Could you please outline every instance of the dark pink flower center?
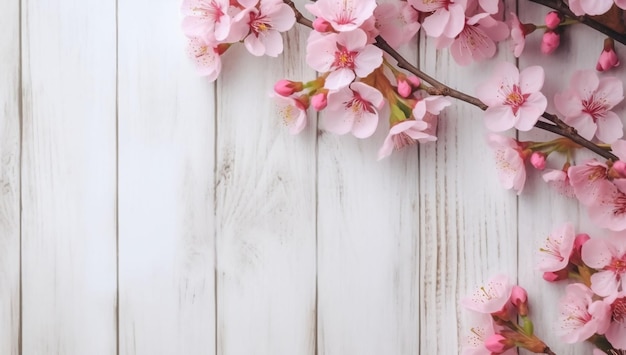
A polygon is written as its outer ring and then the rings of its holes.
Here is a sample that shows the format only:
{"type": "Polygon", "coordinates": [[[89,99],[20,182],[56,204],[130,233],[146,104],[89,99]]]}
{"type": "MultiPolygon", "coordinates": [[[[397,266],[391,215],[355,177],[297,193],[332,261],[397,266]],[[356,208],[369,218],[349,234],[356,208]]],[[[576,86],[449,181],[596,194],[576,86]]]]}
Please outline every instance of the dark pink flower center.
{"type": "Polygon", "coordinates": [[[250,12],[250,17],[249,26],[253,34],[258,37],[260,33],[264,33],[272,28],[269,18],[267,16],[260,13],[250,12]]]}
{"type": "Polygon", "coordinates": [[[611,306],[612,320],[620,323],[626,320],[626,297],[621,297],[623,298],[616,299],[611,306]]]}
{"type": "Polygon", "coordinates": [[[351,9],[342,9],[340,13],[336,16],[334,20],[337,24],[342,25],[351,24],[355,24],[355,18],[352,13],[351,9]]]}
{"type": "Polygon", "coordinates": [[[225,15],[220,7],[215,0],[210,1],[202,1],[201,4],[202,7],[194,8],[193,11],[196,12],[202,16],[210,19],[217,23],[219,22],[221,17],[225,15]]]}
{"type": "Polygon", "coordinates": [[[529,94],[522,94],[519,85],[513,85],[513,86],[508,93],[505,93],[505,104],[511,106],[514,114],[518,114],[517,113],[520,107],[524,104],[526,100],[529,96],[529,94]]]}
{"type": "Polygon", "coordinates": [[[353,98],[346,102],[344,102],[346,109],[350,109],[354,114],[358,116],[362,114],[362,113],[366,111],[370,113],[374,113],[376,112],[373,106],[370,102],[363,99],[358,92],[353,91],[353,98]]]}
{"type": "Polygon", "coordinates": [[[613,257],[612,256],[611,262],[605,268],[605,270],[608,270],[613,272],[617,274],[621,274],[626,272],[626,255],[623,256],[619,258],[613,257]]]}
{"type": "Polygon", "coordinates": [[[348,51],[346,47],[341,45],[342,44],[337,43],[337,50],[335,53],[335,59],[333,63],[333,67],[337,68],[341,68],[354,69],[355,65],[354,61],[356,56],[359,53],[355,51],[348,51]]]}
{"type": "MultiPolygon", "coordinates": [[[[613,206],[613,213],[615,216],[620,215],[622,215],[626,213],[626,194],[622,193],[622,192],[618,190],[616,191],[617,197],[616,195],[612,202],[613,206]]],[[[623,270],[626,271],[626,269],[623,270]]]]}
{"type": "Polygon", "coordinates": [[[592,116],[593,121],[596,122],[598,118],[600,118],[604,116],[607,110],[604,100],[596,99],[593,95],[588,99],[582,101],[583,109],[582,111],[592,116]]]}
{"type": "Polygon", "coordinates": [[[401,133],[392,136],[392,141],[396,150],[399,150],[403,148],[409,146],[414,145],[418,142],[417,141],[404,132],[399,132],[401,133]]]}

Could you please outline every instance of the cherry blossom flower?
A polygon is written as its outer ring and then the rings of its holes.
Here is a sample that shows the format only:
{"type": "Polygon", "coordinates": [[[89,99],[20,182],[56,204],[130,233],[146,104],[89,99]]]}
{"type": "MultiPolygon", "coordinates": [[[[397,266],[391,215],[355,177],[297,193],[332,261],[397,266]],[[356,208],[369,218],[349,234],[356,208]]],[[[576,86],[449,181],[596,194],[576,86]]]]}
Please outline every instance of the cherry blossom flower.
{"type": "Polygon", "coordinates": [[[532,66],[525,69],[520,73],[512,63],[503,62],[495,68],[493,77],[488,81],[478,86],[476,91],[478,98],[488,106],[485,112],[485,122],[488,129],[497,132],[504,131],[514,127],[521,131],[527,131],[531,129],[545,110],[547,106],[547,99],[540,91],[544,81],[544,72],[541,66],[532,66]]]}
{"type": "Polygon", "coordinates": [[[559,304],[560,314],[559,319],[560,327],[557,331],[564,342],[571,343],[581,342],[587,339],[595,333],[603,333],[608,326],[610,319],[610,307],[602,301],[593,301],[594,292],[581,283],[570,284],[566,288],[566,295],[560,300],[559,304]]]}
{"type": "Polygon", "coordinates": [[[436,137],[425,132],[428,128],[428,124],[422,120],[409,119],[397,123],[392,126],[383,144],[378,153],[378,161],[390,155],[394,150],[399,150],[405,147],[413,145],[422,142],[435,141],[436,137]]]}
{"type": "Polygon", "coordinates": [[[351,132],[356,138],[366,138],[370,136],[375,132],[378,122],[378,111],[382,108],[384,101],[382,94],[376,89],[360,82],[355,82],[349,86],[328,94],[327,99],[326,115],[322,117],[322,122],[326,130],[341,135],[351,132]]]}
{"type": "Polygon", "coordinates": [[[222,65],[220,56],[215,48],[202,38],[191,38],[188,45],[188,51],[189,55],[193,60],[200,76],[206,76],[209,81],[215,81],[221,72],[222,65]]]}
{"type": "Polygon", "coordinates": [[[465,18],[466,0],[455,1],[451,0],[408,0],[408,3],[419,11],[425,13],[434,12],[424,20],[422,26],[428,36],[437,38],[443,36],[449,38],[455,38],[463,29],[465,22],[465,18]]]}
{"type": "Polygon", "coordinates": [[[262,0],[258,7],[249,7],[245,10],[239,13],[235,18],[235,22],[243,22],[247,23],[247,34],[244,39],[244,44],[247,50],[252,54],[256,56],[269,55],[267,56],[275,57],[283,51],[283,44],[280,32],[288,31],[295,23],[295,15],[291,7],[280,0],[262,0]]]}
{"type": "Polygon", "coordinates": [[[606,303],[610,304],[611,315],[611,321],[604,335],[614,348],[626,350],[626,293],[620,292],[615,296],[605,300],[606,303]]]}
{"type": "Polygon", "coordinates": [[[612,182],[606,181],[598,184],[598,199],[588,206],[588,213],[592,222],[601,227],[614,231],[619,231],[626,230],[626,192],[626,185],[624,179],[619,179],[612,182]]]}
{"type": "Polygon", "coordinates": [[[217,43],[226,39],[229,33],[231,24],[231,18],[229,14],[229,8],[230,4],[228,0],[184,0],[182,6],[182,12],[185,17],[182,24],[183,32],[190,37],[202,37],[208,42],[217,43]]]}
{"type": "Polygon", "coordinates": [[[568,3],[570,9],[575,15],[580,16],[587,14],[588,15],[600,15],[605,13],[610,9],[614,2],[613,0],[570,0],[568,3]]]}
{"type": "Polygon", "coordinates": [[[591,139],[595,136],[600,140],[607,143],[611,143],[623,136],[623,126],[619,116],[610,110],[616,105],[623,100],[623,86],[622,81],[614,77],[604,77],[600,80],[593,70],[583,70],[575,72],[571,80],[569,89],[555,95],[554,102],[557,110],[565,116],[564,121],[575,128],[581,136],[587,139],[591,139]]]}
{"type": "Polygon", "coordinates": [[[591,276],[591,289],[597,294],[604,297],[613,295],[622,290],[622,281],[626,274],[626,235],[617,235],[613,238],[602,239],[600,238],[592,238],[585,243],[582,248],[582,259],[586,265],[599,270],[591,276]]]}
{"type": "Polygon", "coordinates": [[[569,177],[566,170],[549,169],[542,175],[542,179],[550,186],[555,189],[558,193],[567,197],[574,197],[575,195],[573,188],[570,183],[569,177]]]}
{"type": "Polygon", "coordinates": [[[370,44],[367,44],[367,36],[364,31],[358,29],[348,32],[334,33],[323,36],[313,35],[309,37],[309,41],[307,47],[306,61],[311,67],[319,72],[331,72],[327,77],[325,83],[325,87],[330,90],[337,90],[350,84],[356,77],[364,77],[368,75],[382,64],[382,50],[370,44]]]}
{"type": "Polygon", "coordinates": [[[485,346],[485,341],[495,333],[492,317],[488,314],[479,313],[473,315],[472,324],[470,328],[470,333],[464,337],[464,343],[462,346],[462,355],[489,355],[492,353],[485,346]]]}
{"type": "Polygon", "coordinates": [[[596,66],[596,71],[605,71],[620,65],[620,62],[614,48],[614,40],[608,36],[604,41],[604,45],[596,66]]]}
{"type": "Polygon", "coordinates": [[[522,148],[518,141],[511,138],[494,134],[488,135],[488,143],[495,153],[496,166],[499,180],[505,189],[515,189],[519,195],[524,187],[526,177],[526,173],[524,161],[522,154],[522,148]]]}
{"type": "Polygon", "coordinates": [[[420,28],[420,23],[418,22],[419,12],[406,2],[401,1],[380,4],[374,11],[374,15],[376,19],[376,25],[382,38],[391,46],[395,48],[408,43],[415,35],[420,28]]]}
{"type": "Polygon", "coordinates": [[[510,298],[512,287],[507,276],[502,274],[490,278],[486,285],[481,286],[472,292],[471,296],[462,299],[460,303],[466,308],[481,313],[490,314],[502,310],[510,298]]]}
{"type": "Polygon", "coordinates": [[[567,266],[574,246],[575,235],[574,226],[570,223],[565,223],[565,224],[553,230],[545,240],[543,246],[539,249],[540,253],[540,258],[538,266],[538,270],[545,272],[555,272],[561,270],[567,266]]]}
{"type": "Polygon", "coordinates": [[[486,13],[481,13],[467,19],[465,26],[458,36],[454,39],[449,39],[445,37],[440,37],[437,43],[437,48],[442,48],[447,47],[446,42],[452,42],[450,46],[450,52],[456,62],[462,66],[471,64],[473,62],[479,62],[494,56],[496,52],[496,41],[500,41],[508,37],[509,33],[508,27],[505,23],[496,21],[486,13]]]}
{"type": "Polygon", "coordinates": [[[532,24],[522,24],[515,13],[510,13],[511,17],[511,31],[510,31],[512,42],[513,53],[516,58],[519,58],[525,47],[525,40],[527,35],[533,32],[536,28],[536,26],[532,24]]]}
{"type": "Polygon", "coordinates": [[[354,30],[363,24],[366,20],[372,16],[376,5],[376,0],[344,0],[340,1],[334,0],[318,0],[314,3],[305,5],[308,11],[317,17],[321,17],[331,24],[335,30],[341,32],[354,30]]]}
{"type": "Polygon", "coordinates": [[[567,170],[571,185],[578,200],[584,205],[589,206],[595,203],[600,195],[599,189],[604,183],[608,183],[607,178],[607,173],[608,169],[606,165],[595,160],[590,160],[581,165],[572,166],[567,170]]]}
{"type": "Polygon", "coordinates": [[[294,135],[300,133],[306,126],[307,122],[306,107],[298,100],[292,97],[285,97],[274,93],[270,94],[273,99],[276,106],[276,110],[281,118],[284,125],[288,127],[290,134],[294,135]]]}

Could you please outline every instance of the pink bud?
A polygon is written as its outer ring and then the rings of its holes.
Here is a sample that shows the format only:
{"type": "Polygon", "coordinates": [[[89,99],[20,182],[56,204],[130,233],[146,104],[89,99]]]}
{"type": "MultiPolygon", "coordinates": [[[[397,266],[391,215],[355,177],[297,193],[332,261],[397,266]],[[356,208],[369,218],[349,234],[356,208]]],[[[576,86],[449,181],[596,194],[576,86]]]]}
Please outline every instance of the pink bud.
{"type": "Polygon", "coordinates": [[[567,269],[563,269],[555,272],[544,272],[543,277],[543,279],[549,282],[554,282],[567,279],[568,277],[568,273],[567,269]]]}
{"type": "Polygon", "coordinates": [[[515,306],[517,307],[521,304],[527,302],[527,291],[522,287],[518,285],[514,285],[511,292],[510,299],[511,303],[515,306]]]}
{"type": "Polygon", "coordinates": [[[327,93],[324,92],[313,95],[311,98],[311,104],[313,108],[317,111],[320,111],[324,109],[327,105],[327,93]]]}
{"type": "Polygon", "coordinates": [[[561,21],[561,17],[559,13],[555,11],[551,11],[546,15],[545,20],[546,25],[548,29],[552,30],[556,29],[559,25],[561,21]]]}
{"type": "Polygon", "coordinates": [[[605,71],[615,67],[619,66],[620,62],[618,57],[614,49],[614,40],[610,37],[606,39],[605,38],[603,51],[601,53],[596,66],[596,71],[605,71]]]}
{"type": "Polygon", "coordinates": [[[612,166],[612,169],[618,174],[620,178],[626,178],[626,163],[618,160],[619,161],[614,162],[612,166]]]}
{"type": "Polygon", "coordinates": [[[583,233],[576,235],[573,248],[570,254],[569,263],[576,265],[583,265],[582,257],[581,252],[583,246],[590,238],[588,234],[583,233]]]}
{"type": "Polygon", "coordinates": [[[331,24],[324,19],[320,17],[317,17],[313,22],[313,28],[318,32],[319,32],[323,33],[332,31],[332,27],[331,24]]]}
{"type": "Polygon", "coordinates": [[[546,31],[543,36],[541,46],[541,52],[544,54],[550,54],[554,52],[558,47],[560,43],[560,36],[558,33],[551,31],[546,31]]]}
{"type": "Polygon", "coordinates": [[[545,153],[540,152],[536,151],[537,152],[533,152],[530,158],[530,161],[533,166],[534,167],[539,170],[541,170],[545,169],[546,163],[546,157],[545,153]]]}
{"type": "Polygon", "coordinates": [[[419,78],[411,75],[412,76],[407,76],[406,78],[414,88],[418,88],[420,86],[421,82],[419,78]]]}
{"type": "Polygon", "coordinates": [[[405,80],[398,80],[397,86],[397,90],[400,96],[404,98],[406,98],[411,95],[412,91],[412,89],[409,83],[405,80]]]}
{"type": "Polygon", "coordinates": [[[274,89],[277,94],[282,96],[287,97],[297,92],[302,91],[303,87],[302,82],[295,82],[285,79],[281,79],[275,84],[274,89]]]}
{"type": "Polygon", "coordinates": [[[505,336],[497,333],[490,336],[490,337],[485,340],[485,347],[491,352],[496,354],[500,354],[512,348],[512,346],[505,336]]]}

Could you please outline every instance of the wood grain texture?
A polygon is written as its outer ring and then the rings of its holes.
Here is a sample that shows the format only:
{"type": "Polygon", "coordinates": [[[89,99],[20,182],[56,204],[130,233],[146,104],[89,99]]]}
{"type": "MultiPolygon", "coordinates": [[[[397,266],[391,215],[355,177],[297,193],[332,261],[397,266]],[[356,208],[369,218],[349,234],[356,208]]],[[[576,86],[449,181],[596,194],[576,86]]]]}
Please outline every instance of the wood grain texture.
{"type": "Polygon", "coordinates": [[[0,0],[0,7],[0,62],[0,77],[4,79],[0,80],[0,286],[0,344],[0,354],[13,355],[18,354],[19,348],[20,314],[20,144],[20,35],[20,2],[15,0],[0,0]]]}
{"type": "MultiPolygon", "coordinates": [[[[531,302],[531,316],[534,321],[536,333],[545,340],[557,354],[574,354],[579,355],[591,353],[592,346],[578,344],[572,345],[564,344],[555,333],[558,327],[558,302],[565,294],[566,283],[553,284],[543,281],[541,273],[534,268],[538,260],[538,249],[542,246],[545,239],[553,229],[568,221],[573,223],[577,233],[587,233],[594,237],[606,236],[607,232],[596,227],[589,221],[585,207],[580,206],[577,200],[563,196],[543,182],[541,177],[542,173],[530,167],[524,194],[519,198],[519,234],[520,238],[519,259],[519,283],[527,288],[531,302]]],[[[540,53],[540,44],[543,33],[540,29],[527,37],[526,47],[519,63],[521,69],[534,65],[542,65],[546,72],[546,79],[542,91],[549,100],[548,112],[556,113],[553,102],[554,94],[567,88],[572,74],[578,69],[594,69],[603,46],[604,36],[583,25],[574,25],[566,28],[561,40],[561,46],[549,57],[540,53]]],[[[551,9],[525,1],[524,6],[520,6],[519,17],[524,22],[543,23],[546,13],[551,9]]],[[[555,135],[547,133],[531,132],[519,134],[520,140],[540,141],[554,139],[555,135]]],[[[561,169],[566,157],[555,152],[548,160],[548,169],[561,169]]],[[[599,77],[610,76],[625,77],[626,70],[623,66],[604,73],[598,73],[599,77]]],[[[592,154],[582,151],[575,154],[575,162],[580,163],[589,158],[600,158],[592,154]]],[[[626,106],[622,103],[614,111],[622,118],[626,112],[626,106]]],[[[619,53],[622,46],[617,44],[619,53]]]]}
{"type": "Polygon", "coordinates": [[[119,67],[119,319],[120,353],[129,355],[178,354],[215,354],[214,205],[213,184],[214,156],[214,86],[197,75],[185,49],[187,41],[178,29],[180,25],[179,2],[165,1],[140,1],[120,2],[118,11],[119,67]]]}
{"type": "MultiPolygon", "coordinates": [[[[419,350],[419,201],[417,148],[409,148],[377,162],[377,153],[388,132],[389,126],[387,117],[381,117],[376,133],[371,138],[361,141],[349,135],[337,136],[320,129],[318,160],[318,305],[318,353],[327,355],[356,354],[416,354],[419,350]]],[[[415,44],[401,50],[407,59],[416,61],[417,48],[415,44]]]]}
{"type": "MultiPolygon", "coordinates": [[[[463,102],[455,101],[452,106],[445,109],[439,119],[438,140],[435,144],[420,145],[420,265],[422,285],[420,296],[420,354],[459,354],[465,336],[469,335],[468,311],[457,305],[460,299],[498,273],[506,273],[514,282],[517,269],[517,210],[515,192],[503,190],[497,180],[493,154],[487,143],[482,111],[463,102]]],[[[458,66],[447,50],[437,51],[431,40],[426,39],[422,44],[420,62],[422,69],[450,86],[473,95],[476,85],[484,80],[494,61],[470,64],[466,67],[458,66]]],[[[495,60],[512,60],[512,54],[502,44],[495,60]]],[[[514,2],[506,1],[504,9],[514,9],[514,2]]]]}
{"type": "Polygon", "coordinates": [[[34,1],[23,0],[22,5],[23,126],[22,205],[22,277],[23,307],[22,354],[116,354],[116,244],[115,91],[115,1],[69,0],[34,1]]]}
{"type": "Polygon", "coordinates": [[[315,125],[313,116],[308,127],[298,136],[290,136],[268,96],[276,81],[285,77],[298,80],[315,78],[304,62],[304,46],[307,32],[298,27],[284,35],[285,53],[277,59],[253,57],[240,45],[230,49],[224,56],[223,76],[218,80],[219,103],[217,117],[217,161],[216,180],[217,236],[217,334],[218,355],[256,354],[261,355],[311,355],[315,353],[316,329],[316,263],[315,244],[316,198],[315,125]]]}

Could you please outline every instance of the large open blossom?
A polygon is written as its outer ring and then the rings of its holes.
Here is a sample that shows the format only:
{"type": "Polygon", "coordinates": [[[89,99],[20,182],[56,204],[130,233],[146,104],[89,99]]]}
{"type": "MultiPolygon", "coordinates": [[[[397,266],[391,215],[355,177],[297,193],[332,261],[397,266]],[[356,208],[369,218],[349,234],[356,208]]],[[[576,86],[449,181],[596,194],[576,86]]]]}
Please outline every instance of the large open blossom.
{"type": "Polygon", "coordinates": [[[196,38],[191,38],[188,45],[188,53],[194,62],[198,72],[202,76],[206,76],[209,81],[214,81],[219,76],[222,67],[221,58],[219,54],[215,48],[200,36],[196,38]]]}
{"type": "Polygon", "coordinates": [[[420,23],[418,22],[419,12],[406,2],[402,1],[397,1],[393,2],[381,4],[373,11],[376,19],[375,24],[379,31],[381,37],[391,46],[396,48],[407,43],[413,38],[420,28],[420,23]]]}
{"type": "Polygon", "coordinates": [[[307,121],[306,109],[301,102],[291,97],[286,97],[273,93],[270,95],[273,99],[276,107],[276,110],[280,117],[284,125],[288,127],[290,134],[298,134],[306,127],[307,121]]]}
{"type": "Polygon", "coordinates": [[[610,309],[608,305],[601,300],[593,301],[594,292],[583,284],[576,283],[566,286],[566,295],[560,300],[559,305],[560,312],[558,333],[563,341],[570,344],[584,341],[595,333],[603,333],[609,325],[610,317],[610,309]]]}
{"type": "Polygon", "coordinates": [[[594,160],[590,160],[582,164],[571,166],[568,170],[568,174],[571,185],[578,200],[584,205],[589,206],[595,203],[600,195],[600,187],[604,184],[608,183],[607,176],[608,169],[605,164],[594,160]]]}
{"type": "Polygon", "coordinates": [[[488,142],[490,146],[494,150],[498,177],[501,183],[505,189],[512,189],[516,190],[518,194],[521,193],[525,183],[526,177],[525,161],[522,155],[522,148],[518,141],[511,138],[494,134],[488,135],[488,142]]]}
{"type": "Polygon", "coordinates": [[[235,21],[239,23],[243,22],[247,24],[247,35],[245,35],[244,44],[247,50],[252,54],[256,56],[266,55],[274,57],[283,52],[283,43],[281,33],[289,30],[295,23],[295,15],[291,7],[280,0],[261,0],[260,5],[249,7],[235,16],[235,21]]]}
{"type": "Polygon", "coordinates": [[[479,62],[494,56],[496,52],[496,42],[503,40],[508,37],[509,32],[508,27],[505,23],[494,20],[488,13],[481,13],[468,18],[463,29],[457,37],[453,39],[445,37],[440,37],[437,42],[437,48],[440,49],[448,46],[449,42],[450,52],[454,60],[460,65],[468,65],[474,62],[479,62]]]}
{"type": "Polygon", "coordinates": [[[182,10],[184,17],[182,27],[184,33],[190,37],[201,37],[210,42],[215,43],[225,40],[229,33],[232,19],[229,14],[229,7],[230,5],[228,0],[184,0],[182,6],[182,10]]]}
{"type": "Polygon", "coordinates": [[[494,75],[486,82],[478,86],[476,91],[478,98],[488,106],[485,112],[485,123],[488,129],[495,132],[504,131],[514,127],[521,131],[531,130],[547,107],[547,99],[540,91],[544,82],[544,72],[541,66],[532,66],[525,69],[520,73],[512,63],[502,62],[494,69],[494,75]]]}
{"type": "Polygon", "coordinates": [[[395,150],[399,150],[405,147],[413,145],[419,142],[435,141],[436,137],[426,132],[428,128],[428,123],[422,120],[410,119],[396,123],[391,127],[385,140],[378,153],[378,160],[382,159],[390,155],[395,150]]]}
{"type": "Polygon", "coordinates": [[[540,249],[540,258],[538,266],[538,270],[545,272],[555,272],[561,270],[567,266],[574,246],[575,235],[574,226],[570,223],[566,223],[553,230],[550,234],[544,241],[544,243],[540,249]]]}
{"type": "Polygon", "coordinates": [[[340,1],[334,0],[318,0],[314,3],[305,5],[308,11],[317,17],[320,17],[329,22],[334,29],[339,32],[355,30],[371,17],[376,6],[376,0],[344,0],[340,1]]]}
{"type": "Polygon", "coordinates": [[[488,280],[487,284],[481,286],[474,290],[470,296],[464,298],[460,301],[461,305],[469,309],[480,313],[484,313],[488,314],[497,312],[502,310],[508,301],[511,294],[512,286],[507,276],[502,274],[499,274],[488,280]]]}
{"type": "Polygon", "coordinates": [[[408,0],[408,3],[419,11],[425,13],[434,12],[424,20],[422,26],[428,36],[437,38],[442,36],[449,38],[455,38],[463,29],[465,22],[466,0],[408,0]]]}
{"type": "Polygon", "coordinates": [[[571,79],[569,89],[555,95],[554,102],[558,111],[565,116],[564,121],[575,128],[581,136],[587,139],[591,139],[595,136],[600,140],[607,143],[611,143],[623,136],[623,125],[618,115],[610,110],[624,99],[622,81],[614,77],[604,77],[600,79],[593,70],[582,70],[576,72],[571,79]]]}
{"type": "Polygon", "coordinates": [[[592,238],[585,243],[582,248],[582,259],[588,266],[599,270],[591,276],[591,289],[597,294],[604,297],[613,295],[622,290],[622,282],[626,274],[626,236],[622,235],[615,235],[615,237],[603,239],[599,238],[592,238]]]}
{"type": "Polygon", "coordinates": [[[328,103],[324,113],[326,113],[322,118],[322,123],[325,129],[336,134],[345,134],[351,132],[356,138],[366,138],[370,136],[375,132],[378,122],[378,111],[382,108],[384,101],[382,94],[376,89],[360,82],[355,82],[349,86],[328,94],[327,99],[328,103]]]}
{"type": "Polygon", "coordinates": [[[383,59],[382,54],[382,50],[367,42],[367,36],[364,31],[358,29],[348,32],[334,33],[326,35],[321,35],[313,30],[307,45],[307,50],[306,61],[311,67],[319,72],[331,72],[326,78],[325,87],[330,90],[337,90],[348,85],[357,77],[364,77],[368,75],[382,64],[383,59]]]}
{"type": "Polygon", "coordinates": [[[621,292],[612,297],[605,299],[606,303],[610,304],[611,315],[610,313],[611,321],[604,335],[614,348],[619,349],[626,350],[626,292],[621,292]]]}

